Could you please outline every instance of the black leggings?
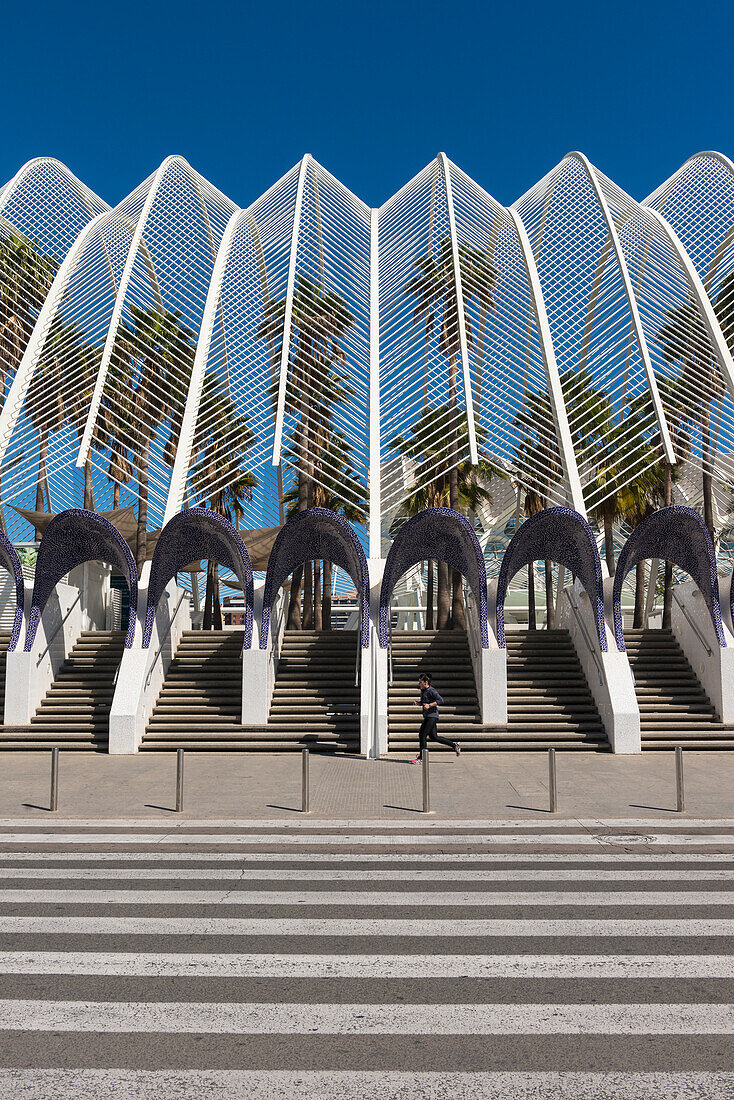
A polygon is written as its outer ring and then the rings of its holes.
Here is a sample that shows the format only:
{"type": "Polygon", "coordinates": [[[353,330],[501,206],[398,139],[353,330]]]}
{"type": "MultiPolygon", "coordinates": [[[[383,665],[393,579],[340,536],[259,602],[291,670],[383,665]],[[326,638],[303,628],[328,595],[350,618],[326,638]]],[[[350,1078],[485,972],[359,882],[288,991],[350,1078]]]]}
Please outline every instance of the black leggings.
{"type": "Polygon", "coordinates": [[[438,719],[436,715],[428,715],[423,718],[420,728],[419,735],[419,755],[421,755],[426,747],[427,740],[434,741],[445,745],[452,748],[456,748],[456,742],[440,736],[437,731],[438,719]]]}

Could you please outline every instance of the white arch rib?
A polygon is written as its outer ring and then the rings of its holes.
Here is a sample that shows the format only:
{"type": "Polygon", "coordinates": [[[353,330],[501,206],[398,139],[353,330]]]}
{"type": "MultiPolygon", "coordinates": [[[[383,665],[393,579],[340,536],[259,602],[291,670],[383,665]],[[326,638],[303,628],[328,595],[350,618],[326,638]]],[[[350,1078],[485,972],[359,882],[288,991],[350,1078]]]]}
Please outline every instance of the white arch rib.
{"type": "Polygon", "coordinates": [[[375,208],[371,212],[370,252],[370,343],[369,448],[369,480],[368,484],[369,506],[369,557],[381,558],[381,439],[380,416],[381,407],[380,394],[380,342],[379,338],[380,318],[379,283],[379,212],[375,208]]]}
{"type": "MultiPolygon", "coordinates": [[[[28,175],[30,175],[36,165],[43,164],[52,164],[72,185],[79,193],[80,197],[86,206],[91,216],[95,216],[94,208],[88,196],[92,193],[89,188],[74,176],[72,172],[58,159],[50,157],[36,157],[26,162],[15,174],[0,193],[0,213],[2,213],[15,192],[28,175]]],[[[109,205],[100,198],[100,202],[109,209],[109,205]]]]}
{"type": "Polygon", "coordinates": [[[284,322],[280,362],[272,461],[272,466],[279,466],[281,461],[282,438],[284,421],[286,389],[291,339],[292,318],[298,248],[304,189],[307,169],[312,158],[310,154],[304,154],[300,166],[295,200],[284,313],[284,322]]]}
{"type": "Polygon", "coordinates": [[[568,154],[566,159],[571,158],[577,160],[586,172],[599,204],[616,257],[628,304],[633,328],[636,336],[651,397],[662,441],[666,459],[672,465],[676,464],[676,458],[650,355],[626,261],[604,192],[600,186],[594,169],[587,157],[582,153],[575,151],[568,154]]]}
{"type": "Polygon", "coordinates": [[[710,338],[726,385],[733,400],[734,398],[734,362],[717,318],[712,304],[704,288],[699,275],[685,248],[672,227],[659,211],[648,207],[647,212],[661,228],[681,264],[691,291],[698,305],[700,314],[710,338]]]}
{"type": "Polygon", "coordinates": [[[457,230],[450,173],[450,163],[445,153],[438,153],[438,159],[443,171],[452,251],[455,291],[457,303],[457,316],[466,414],[470,457],[472,463],[477,465],[478,459],[471,379],[469,364],[467,335],[457,230]]]}
{"type": "Polygon", "coordinates": [[[118,332],[127,291],[150,212],[160,185],[172,163],[184,159],[174,155],[165,159],[156,172],[136,226],[118,288],[113,310],[84,431],[76,462],[76,467],[83,467],[87,459],[91,445],[95,425],[118,332]]]}
{"type": "Polygon", "coordinates": [[[535,312],[540,344],[545,368],[560,454],[572,506],[586,519],[586,509],[560,378],[553,342],[541,285],[533,252],[527,232],[520,216],[516,209],[509,207],[507,211],[515,228],[529,283],[535,312]]]}
{"type": "Polygon", "coordinates": [[[80,233],[59,267],[39,313],[0,414],[0,466],[4,458],[24,402],[33,374],[42,354],[48,332],[74,272],[81,253],[100,222],[109,216],[107,212],[102,212],[90,221],[80,233]]]}
{"type": "Polygon", "coordinates": [[[171,479],[163,521],[163,527],[180,510],[184,498],[193,443],[216,314],[220,308],[221,289],[235,234],[243,218],[247,216],[245,211],[237,209],[230,218],[224,231],[216,257],[203,313],[171,479]]]}

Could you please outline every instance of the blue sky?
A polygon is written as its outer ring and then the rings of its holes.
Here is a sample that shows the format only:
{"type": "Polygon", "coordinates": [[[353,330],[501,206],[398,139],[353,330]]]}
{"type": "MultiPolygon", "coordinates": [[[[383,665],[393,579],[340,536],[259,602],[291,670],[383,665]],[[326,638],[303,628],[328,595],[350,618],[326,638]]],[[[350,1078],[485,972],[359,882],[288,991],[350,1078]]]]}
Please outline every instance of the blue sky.
{"type": "Polygon", "coordinates": [[[6,6],[3,14],[4,46],[0,78],[4,111],[0,173],[4,181],[32,155],[55,155],[109,202],[119,201],[171,153],[179,153],[240,205],[247,206],[307,150],[370,204],[378,206],[441,149],[503,203],[512,202],[572,148],[579,148],[635,197],[642,198],[692,153],[710,147],[734,155],[731,68],[734,18],[725,5],[679,3],[552,4],[511,0],[502,6],[470,0],[374,3],[295,2],[224,3],[220,0],[110,4],[41,2],[6,6]]]}

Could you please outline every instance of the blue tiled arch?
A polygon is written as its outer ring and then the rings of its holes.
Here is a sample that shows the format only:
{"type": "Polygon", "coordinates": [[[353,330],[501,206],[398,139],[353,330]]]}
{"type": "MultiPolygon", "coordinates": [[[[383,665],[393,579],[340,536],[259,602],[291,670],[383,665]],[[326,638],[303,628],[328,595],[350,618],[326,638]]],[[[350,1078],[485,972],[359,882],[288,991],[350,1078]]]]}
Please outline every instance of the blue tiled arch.
{"type": "Polygon", "coordinates": [[[466,578],[477,602],[481,632],[482,648],[488,648],[487,615],[487,591],[486,570],[482,550],[473,527],[465,517],[450,508],[438,507],[426,509],[409,519],[398,532],[388,554],[381,584],[379,636],[380,646],[384,649],[388,643],[388,616],[389,604],[396,584],[409,568],[419,562],[430,559],[444,561],[462,573],[466,578]]]}
{"type": "Polygon", "coordinates": [[[31,608],[24,650],[31,651],[45,604],[58,581],[71,570],[89,561],[103,561],[120,569],[127,581],[130,593],[130,614],[125,647],[130,648],[133,643],[137,610],[138,578],[135,561],[127,543],[117,529],[105,518],[96,513],[83,509],[69,509],[55,516],[48,525],[42,537],[37,559],[31,608]]]}
{"type": "Polygon", "coordinates": [[[726,646],[722,625],[715,552],[710,533],[702,517],[693,509],[679,505],[673,505],[651,514],[635,528],[622,549],[618,560],[613,589],[613,609],[615,636],[619,650],[625,650],[621,606],[622,587],[627,574],[641,561],[647,559],[660,559],[670,562],[687,572],[701,591],[710,613],[720,647],[726,646]]]}
{"type": "Polygon", "coordinates": [[[604,613],[603,581],[601,564],[594,534],[585,519],[572,508],[557,506],[542,511],[527,519],[512,538],[504,554],[498,579],[496,616],[498,645],[505,648],[504,603],[510,581],[521,568],[536,560],[550,560],[564,566],[580,580],[590,599],[594,613],[597,632],[602,652],[607,650],[604,613]]]}
{"type": "Polygon", "coordinates": [[[21,561],[15,549],[5,533],[0,531],[0,563],[14,579],[16,600],[16,605],[8,648],[10,652],[14,651],[19,640],[23,620],[25,592],[24,580],[21,561]]]}
{"type": "Polygon", "coordinates": [[[269,558],[265,584],[261,625],[260,648],[266,648],[272,604],[276,594],[289,575],[300,565],[312,560],[322,559],[334,563],[348,574],[355,584],[361,609],[361,642],[363,649],[369,646],[369,576],[365,553],[350,523],[337,513],[325,508],[312,508],[294,514],[278,533],[269,558]]]}
{"type": "Polygon", "coordinates": [[[224,565],[235,573],[242,586],[245,605],[244,648],[249,650],[252,640],[253,614],[253,572],[246,545],[230,521],[220,514],[205,508],[192,508],[181,512],[172,518],[161,531],[152,559],[142,647],[148,648],[151,639],[156,609],[166,586],[173,577],[189,563],[201,559],[213,560],[224,565]]]}

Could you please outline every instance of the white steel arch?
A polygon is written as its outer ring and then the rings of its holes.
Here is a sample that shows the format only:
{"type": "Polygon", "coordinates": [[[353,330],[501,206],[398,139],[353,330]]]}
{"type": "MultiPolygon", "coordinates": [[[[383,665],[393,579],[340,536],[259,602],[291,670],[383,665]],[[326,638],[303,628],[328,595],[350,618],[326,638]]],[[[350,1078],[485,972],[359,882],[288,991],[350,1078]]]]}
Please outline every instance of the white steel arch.
{"type": "Polygon", "coordinates": [[[586,508],[561,385],[558,367],[543,294],[532,249],[525,227],[519,214],[513,207],[508,207],[508,213],[515,227],[531,287],[541,348],[548,379],[549,390],[561,456],[572,505],[582,516],[586,517],[586,508]]]}
{"type": "Polygon", "coordinates": [[[636,336],[667,461],[673,466],[677,461],[657,383],[640,315],[625,256],[620,243],[618,233],[603,190],[600,186],[593,166],[585,155],[577,151],[572,151],[567,157],[575,159],[584,167],[596,196],[604,218],[615,255],[629,305],[631,322],[636,336]]]}

